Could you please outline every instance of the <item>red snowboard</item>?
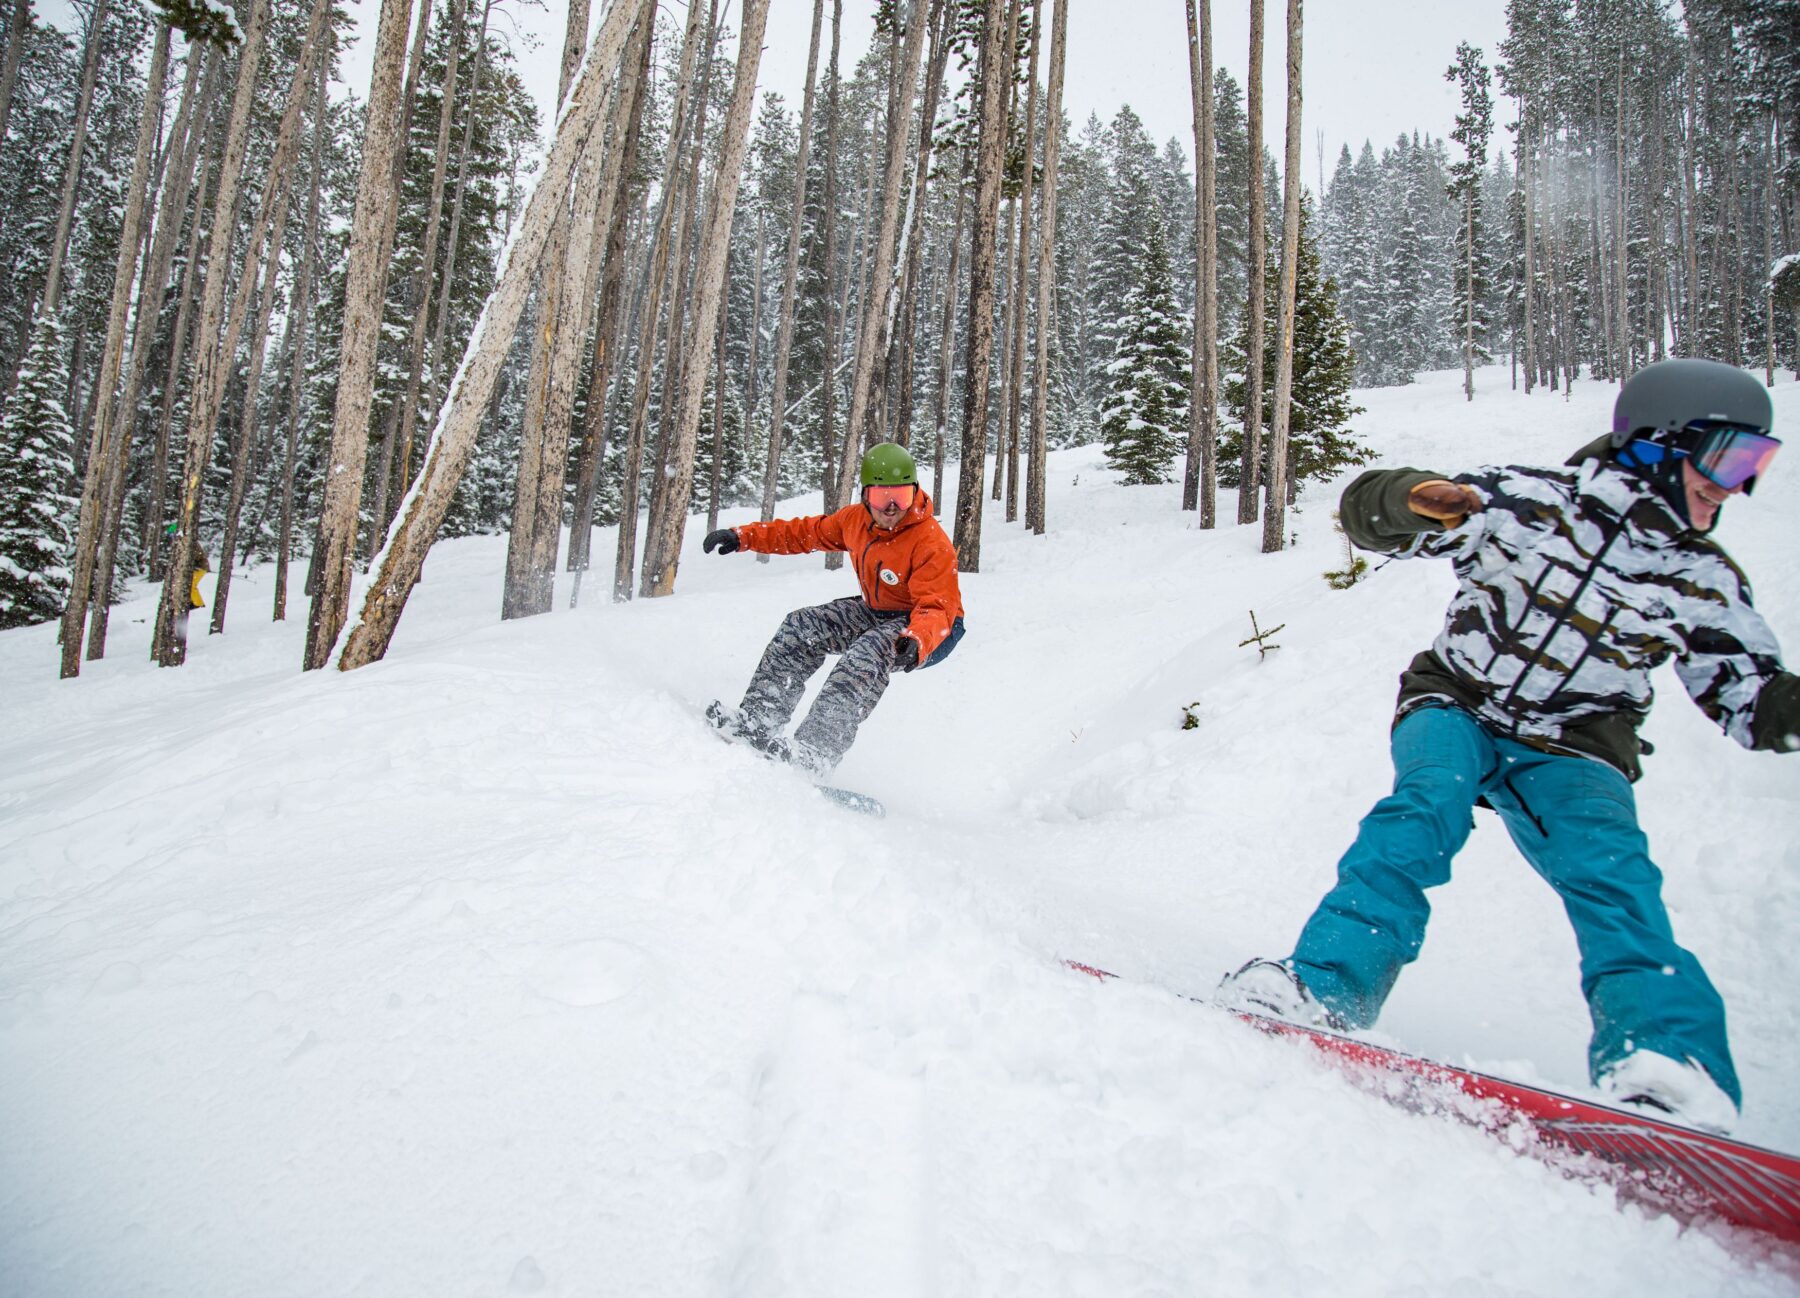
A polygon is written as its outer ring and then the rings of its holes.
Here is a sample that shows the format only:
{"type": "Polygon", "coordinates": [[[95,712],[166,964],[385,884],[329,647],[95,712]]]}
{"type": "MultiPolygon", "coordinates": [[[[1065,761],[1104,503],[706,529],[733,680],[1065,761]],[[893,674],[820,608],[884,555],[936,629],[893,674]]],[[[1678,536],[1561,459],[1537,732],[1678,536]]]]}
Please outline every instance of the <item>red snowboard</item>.
{"type": "MultiPolygon", "coordinates": [[[[1603,1161],[1605,1179],[1635,1200],[1684,1218],[1713,1217],[1800,1245],[1800,1157],[1701,1132],[1650,1116],[1447,1065],[1344,1036],[1242,1012],[1238,1016],[1266,1034],[1300,1039],[1343,1065],[1354,1082],[1412,1111],[1446,1114],[1495,1133],[1509,1134],[1523,1125],[1534,1138],[1527,1151],[1572,1150],[1603,1161]]],[[[1104,980],[1116,977],[1108,971],[1070,960],[1070,969],[1104,980]]]]}

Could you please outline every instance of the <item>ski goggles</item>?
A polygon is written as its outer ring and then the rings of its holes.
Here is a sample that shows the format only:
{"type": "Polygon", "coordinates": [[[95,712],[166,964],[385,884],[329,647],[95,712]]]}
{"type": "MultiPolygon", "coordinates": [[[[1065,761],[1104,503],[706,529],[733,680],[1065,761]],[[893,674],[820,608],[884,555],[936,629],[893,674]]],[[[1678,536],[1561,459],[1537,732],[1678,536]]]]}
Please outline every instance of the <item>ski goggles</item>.
{"type": "Polygon", "coordinates": [[[1672,446],[1645,438],[1632,442],[1618,457],[1627,467],[1648,468],[1670,459],[1688,459],[1702,476],[1728,491],[1742,488],[1748,494],[1753,492],[1756,481],[1767,468],[1782,443],[1760,430],[1746,426],[1698,420],[1684,430],[1691,444],[1687,446],[1672,446]]]}
{"type": "Polygon", "coordinates": [[[1755,483],[1767,469],[1781,445],[1779,440],[1758,430],[1739,425],[1704,422],[1688,426],[1700,435],[1689,455],[1690,462],[1699,473],[1723,489],[1732,490],[1742,487],[1747,493],[1753,491],[1755,483]]]}
{"type": "Polygon", "coordinates": [[[912,484],[903,485],[871,486],[864,488],[864,501],[872,511],[882,511],[894,505],[902,509],[909,509],[916,498],[917,486],[912,484]]]}

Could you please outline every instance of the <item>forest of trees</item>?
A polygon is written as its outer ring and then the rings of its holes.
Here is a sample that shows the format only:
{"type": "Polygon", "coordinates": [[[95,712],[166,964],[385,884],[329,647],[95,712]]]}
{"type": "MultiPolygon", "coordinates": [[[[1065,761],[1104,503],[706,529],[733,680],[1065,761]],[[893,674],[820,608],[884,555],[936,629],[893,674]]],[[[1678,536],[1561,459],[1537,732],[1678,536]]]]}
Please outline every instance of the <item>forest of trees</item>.
{"type": "MultiPolygon", "coordinates": [[[[844,0],[813,0],[810,69],[801,103],[754,90],[768,0],[672,9],[638,0],[571,0],[555,124],[542,120],[521,78],[509,0],[382,0],[367,94],[332,97],[350,14],[324,0],[75,0],[76,30],[58,31],[22,0],[7,0],[0,90],[0,413],[0,627],[62,619],[62,673],[106,652],[108,610],[134,578],[163,583],[153,656],[178,665],[191,633],[187,587],[197,561],[218,573],[207,630],[226,630],[232,572],[274,564],[272,617],[308,602],[307,667],[378,658],[436,537],[509,533],[503,616],[546,612],[561,566],[577,599],[669,594],[687,514],[816,494],[817,508],[847,503],[859,450],[885,438],[912,446],[936,500],[958,481],[956,538],[963,567],[978,567],[982,503],[1043,532],[1045,449],[1103,441],[1124,482],[1184,481],[1183,505],[1212,527],[1214,485],[1243,486],[1236,522],[1265,521],[1265,549],[1282,545],[1281,511],[1304,479],[1330,476],[1370,454],[1348,391],[1454,367],[1506,362],[1525,391],[1617,377],[1670,353],[1770,367],[1800,358],[1800,0],[1696,0],[1678,18],[1652,0],[1511,0],[1502,49],[1444,51],[1464,108],[1453,131],[1343,150],[1321,194],[1302,194],[1298,108],[1216,66],[1209,1],[1188,0],[1195,132],[1158,143],[1130,107],[1075,123],[1062,110],[1067,0],[874,0],[876,39],[852,66],[841,60],[844,0]],[[594,555],[595,528],[617,524],[615,553],[594,555]],[[611,558],[612,582],[582,579],[611,558]]],[[[1269,25],[1300,67],[1300,0],[1269,25]]]]}

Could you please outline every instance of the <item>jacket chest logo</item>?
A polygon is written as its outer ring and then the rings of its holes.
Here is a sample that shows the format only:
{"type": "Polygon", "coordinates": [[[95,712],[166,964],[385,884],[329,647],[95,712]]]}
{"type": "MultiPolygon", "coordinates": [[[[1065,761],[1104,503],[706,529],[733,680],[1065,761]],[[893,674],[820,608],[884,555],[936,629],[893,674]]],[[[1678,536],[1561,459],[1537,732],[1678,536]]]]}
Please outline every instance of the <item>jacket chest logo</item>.
{"type": "Polygon", "coordinates": [[[885,567],[879,567],[878,572],[879,580],[884,584],[890,586],[898,586],[900,579],[896,572],[885,567]]]}

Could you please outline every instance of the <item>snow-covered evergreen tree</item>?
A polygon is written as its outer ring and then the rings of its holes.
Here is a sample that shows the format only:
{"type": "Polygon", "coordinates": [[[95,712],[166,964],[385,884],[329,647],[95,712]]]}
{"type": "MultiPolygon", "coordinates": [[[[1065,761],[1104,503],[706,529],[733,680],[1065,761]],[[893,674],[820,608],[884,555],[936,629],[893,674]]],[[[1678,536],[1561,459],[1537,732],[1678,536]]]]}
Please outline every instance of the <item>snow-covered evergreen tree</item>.
{"type": "Polygon", "coordinates": [[[1153,207],[1148,220],[1139,272],[1126,314],[1115,326],[1118,343],[1109,368],[1110,400],[1100,423],[1109,466],[1124,473],[1127,485],[1168,482],[1171,463],[1185,443],[1187,413],[1189,349],[1186,323],[1176,306],[1165,237],[1160,218],[1153,207]]]}
{"type": "MultiPolygon", "coordinates": [[[[1290,480],[1296,486],[1310,479],[1327,480],[1350,467],[1367,463],[1372,453],[1349,425],[1362,410],[1351,398],[1355,364],[1347,324],[1339,310],[1337,285],[1325,272],[1318,241],[1313,232],[1314,216],[1310,199],[1303,196],[1296,280],[1295,332],[1289,458],[1290,480]]],[[[1227,408],[1234,425],[1220,440],[1221,485],[1236,487],[1240,481],[1243,427],[1247,393],[1242,375],[1248,330],[1241,330],[1230,346],[1233,377],[1224,384],[1227,408]]],[[[1267,278],[1270,311],[1278,306],[1279,281],[1277,256],[1272,249],[1267,278]]],[[[1271,329],[1265,333],[1265,372],[1274,372],[1278,331],[1271,329]]],[[[1263,417],[1265,428],[1273,417],[1273,393],[1265,386],[1263,417]]]]}
{"type": "Polygon", "coordinates": [[[0,417],[0,630],[58,618],[68,600],[70,575],[67,566],[78,502],[74,495],[74,438],[62,396],[68,384],[60,331],[54,316],[39,322],[16,383],[0,417]]]}

